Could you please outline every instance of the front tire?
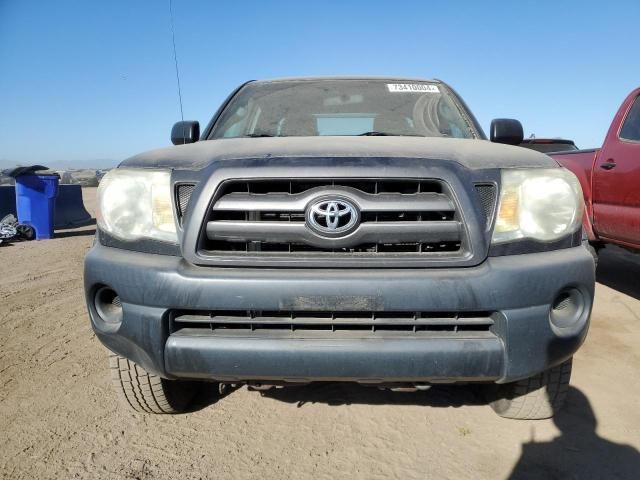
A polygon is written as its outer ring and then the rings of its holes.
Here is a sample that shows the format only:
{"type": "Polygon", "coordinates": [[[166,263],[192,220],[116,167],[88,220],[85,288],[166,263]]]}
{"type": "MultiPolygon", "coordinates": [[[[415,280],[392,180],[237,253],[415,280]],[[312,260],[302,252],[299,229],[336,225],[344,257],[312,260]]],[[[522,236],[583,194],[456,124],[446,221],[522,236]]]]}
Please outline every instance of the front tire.
{"type": "Polygon", "coordinates": [[[202,384],[191,381],[180,381],[168,380],[149,373],[133,362],[116,354],[110,354],[109,362],[113,387],[121,400],[126,406],[139,413],[164,414],[173,414],[185,412],[197,393],[201,390],[202,384]]]}
{"type": "Polygon", "coordinates": [[[532,377],[508,384],[498,385],[493,388],[490,405],[497,414],[505,418],[530,420],[550,418],[559,411],[564,403],[569,386],[572,367],[572,358],[559,365],[532,377]]]}

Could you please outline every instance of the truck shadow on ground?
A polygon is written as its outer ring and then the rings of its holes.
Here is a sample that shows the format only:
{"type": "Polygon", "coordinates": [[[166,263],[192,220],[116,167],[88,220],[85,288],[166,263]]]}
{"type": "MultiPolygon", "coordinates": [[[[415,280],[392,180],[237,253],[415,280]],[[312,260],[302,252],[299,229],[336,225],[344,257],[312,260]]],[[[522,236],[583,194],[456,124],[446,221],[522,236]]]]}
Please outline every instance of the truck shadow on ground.
{"type": "Polygon", "coordinates": [[[599,436],[596,431],[597,421],[593,410],[586,396],[578,389],[570,387],[564,409],[552,419],[561,433],[550,441],[536,442],[534,438],[522,445],[522,454],[508,478],[512,479],[589,478],[603,479],[607,478],[626,479],[638,478],[638,471],[640,467],[640,452],[632,446],[615,443],[599,436]]]}
{"type": "MultiPolygon", "coordinates": [[[[640,467],[640,452],[632,446],[616,443],[599,436],[597,432],[597,420],[591,404],[583,392],[574,387],[569,387],[565,407],[552,419],[560,433],[550,441],[536,441],[534,432],[537,421],[531,421],[532,439],[522,445],[522,452],[508,478],[516,480],[521,479],[577,478],[612,478],[625,479],[638,478],[637,474],[640,467]]],[[[355,404],[380,405],[413,405],[431,407],[458,407],[470,405],[486,405],[486,400],[477,386],[435,386],[426,391],[410,392],[396,392],[346,383],[331,383],[327,382],[273,389],[256,393],[268,398],[302,407],[308,404],[320,403],[335,406],[355,404]]],[[[217,396],[211,388],[211,395],[194,406],[194,410],[202,409],[215,402],[217,396]]],[[[231,388],[225,395],[233,394],[235,388],[231,388]]]]}
{"type": "Polygon", "coordinates": [[[640,254],[634,254],[618,247],[610,245],[600,251],[596,276],[598,282],[624,294],[640,300],[640,258],[640,254]]]}
{"type": "MultiPolygon", "coordinates": [[[[637,474],[640,467],[640,452],[632,446],[613,442],[597,435],[597,420],[591,404],[583,392],[574,387],[569,387],[565,407],[552,419],[560,433],[550,441],[536,442],[534,433],[537,421],[530,421],[532,438],[522,445],[522,452],[508,478],[515,480],[523,479],[576,478],[610,478],[625,479],[638,478],[637,474]]],[[[303,407],[308,404],[319,403],[336,406],[354,404],[381,405],[414,405],[430,407],[459,407],[469,405],[486,405],[485,397],[477,386],[435,386],[426,391],[412,392],[396,392],[346,383],[313,383],[308,385],[273,389],[256,393],[269,398],[303,407]]],[[[234,388],[227,393],[232,395],[234,388]]],[[[514,419],[507,422],[519,422],[514,419]]],[[[203,403],[199,408],[206,408],[203,403]]]]}
{"type": "Polygon", "coordinates": [[[283,388],[274,388],[260,393],[265,397],[288,403],[295,404],[300,408],[307,404],[321,403],[334,406],[358,404],[375,405],[412,405],[438,407],[459,407],[467,405],[481,405],[486,403],[483,396],[477,387],[469,386],[434,386],[425,391],[409,392],[382,390],[376,387],[363,386],[353,383],[318,382],[302,386],[294,386],[283,388]]]}
{"type": "MultiPolygon", "coordinates": [[[[253,392],[253,393],[285,403],[294,404],[299,408],[309,404],[324,404],[332,406],[351,405],[411,405],[431,407],[443,407],[456,408],[469,405],[483,405],[487,403],[480,386],[462,385],[451,386],[437,385],[425,391],[408,392],[394,391],[344,382],[315,382],[308,384],[253,392]]],[[[220,395],[214,383],[210,388],[206,388],[188,410],[189,414],[209,407],[224,397],[231,395],[240,388],[250,388],[245,386],[226,386],[224,394],[220,395]]]]}

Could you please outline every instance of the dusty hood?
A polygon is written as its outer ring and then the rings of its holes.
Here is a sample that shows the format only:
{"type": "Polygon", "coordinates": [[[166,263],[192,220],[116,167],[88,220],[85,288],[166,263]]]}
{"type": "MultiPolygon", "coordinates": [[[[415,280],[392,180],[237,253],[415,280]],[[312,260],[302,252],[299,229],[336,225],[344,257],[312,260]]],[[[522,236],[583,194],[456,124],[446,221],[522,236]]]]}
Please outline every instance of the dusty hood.
{"type": "Polygon", "coordinates": [[[444,138],[404,137],[355,137],[345,136],[335,137],[324,136],[318,137],[240,138],[203,141],[188,145],[175,146],[149,151],[132,157],[124,161],[120,166],[148,168],[166,168],[196,170],[204,168],[214,162],[248,158],[319,157],[348,157],[365,158],[369,157],[435,159],[456,162],[470,169],[525,167],[555,167],[559,165],[548,156],[532,150],[511,146],[491,143],[485,140],[475,140],[444,138]]]}

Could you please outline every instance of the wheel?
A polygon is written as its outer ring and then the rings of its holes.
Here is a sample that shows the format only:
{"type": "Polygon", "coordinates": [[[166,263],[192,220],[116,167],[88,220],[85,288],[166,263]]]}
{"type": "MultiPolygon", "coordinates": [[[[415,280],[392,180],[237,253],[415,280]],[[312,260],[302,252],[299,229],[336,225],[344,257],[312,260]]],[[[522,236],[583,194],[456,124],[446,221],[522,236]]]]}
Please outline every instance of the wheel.
{"type": "Polygon", "coordinates": [[[561,364],[535,376],[512,383],[493,386],[490,404],[494,411],[502,417],[514,419],[543,419],[552,417],[562,407],[569,387],[572,365],[572,358],[561,364]]]}
{"type": "Polygon", "coordinates": [[[134,411],[142,413],[165,414],[172,414],[184,412],[196,395],[201,390],[202,384],[194,381],[174,381],[165,379],[149,373],[133,362],[116,354],[111,354],[109,359],[112,381],[113,385],[122,402],[134,411]]]}

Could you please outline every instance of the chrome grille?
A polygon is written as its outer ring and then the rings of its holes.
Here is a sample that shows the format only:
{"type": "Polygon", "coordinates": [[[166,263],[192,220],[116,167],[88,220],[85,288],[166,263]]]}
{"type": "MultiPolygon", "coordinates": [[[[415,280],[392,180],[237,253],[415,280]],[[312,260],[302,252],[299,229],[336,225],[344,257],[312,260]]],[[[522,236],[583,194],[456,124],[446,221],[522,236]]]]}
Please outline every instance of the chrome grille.
{"type": "Polygon", "coordinates": [[[466,234],[452,196],[445,183],[437,180],[324,180],[249,181],[232,181],[225,183],[216,198],[206,221],[206,234],[201,245],[201,252],[212,255],[230,254],[239,255],[301,254],[341,256],[431,254],[462,254],[465,248],[466,234]],[[319,235],[307,226],[305,219],[305,209],[315,198],[341,196],[357,204],[361,215],[359,227],[349,235],[333,238],[319,235]]]}

